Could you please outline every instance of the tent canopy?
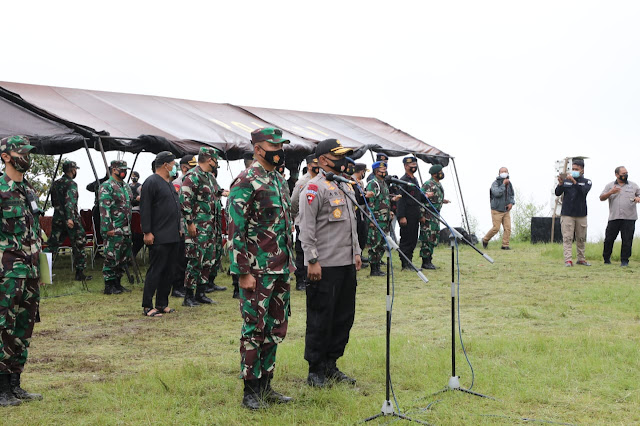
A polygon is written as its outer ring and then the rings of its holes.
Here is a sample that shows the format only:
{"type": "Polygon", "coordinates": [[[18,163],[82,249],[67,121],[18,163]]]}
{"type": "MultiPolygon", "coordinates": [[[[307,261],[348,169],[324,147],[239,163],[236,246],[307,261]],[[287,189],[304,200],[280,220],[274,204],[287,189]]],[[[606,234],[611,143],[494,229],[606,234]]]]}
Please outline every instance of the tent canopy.
{"type": "Polygon", "coordinates": [[[288,165],[301,162],[305,156],[314,152],[316,143],[327,138],[337,138],[346,146],[355,149],[354,157],[359,158],[368,150],[385,153],[390,156],[414,154],[426,162],[447,165],[450,157],[438,149],[375,118],[240,106],[161,97],[34,85],[0,82],[0,135],[21,134],[31,136],[40,153],[51,154],[67,153],[84,147],[84,138],[89,139],[93,146],[100,136],[104,149],[132,152],[169,150],[178,155],[195,154],[200,146],[207,145],[220,149],[228,160],[240,159],[245,151],[251,151],[250,132],[256,128],[272,126],[279,127],[292,142],[286,146],[288,165]]]}

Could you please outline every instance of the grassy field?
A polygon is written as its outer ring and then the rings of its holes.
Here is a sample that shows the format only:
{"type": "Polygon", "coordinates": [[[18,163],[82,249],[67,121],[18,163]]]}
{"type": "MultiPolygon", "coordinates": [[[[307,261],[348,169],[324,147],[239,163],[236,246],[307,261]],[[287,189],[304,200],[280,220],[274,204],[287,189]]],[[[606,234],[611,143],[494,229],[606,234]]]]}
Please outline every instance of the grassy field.
{"type": "MultiPolygon", "coordinates": [[[[426,286],[411,272],[396,272],[392,335],[392,381],[401,412],[431,424],[518,424],[526,419],[564,424],[640,424],[640,284],[640,257],[635,254],[629,268],[601,264],[601,244],[589,244],[587,255],[593,266],[564,268],[560,246],[516,244],[510,252],[499,250],[499,243],[491,243],[488,252],[497,261],[492,266],[467,246],[460,249],[462,338],[476,375],[472,390],[495,397],[494,401],[456,392],[431,395],[445,386],[451,374],[450,307],[450,249],[439,246],[433,259],[440,269],[426,273],[430,281],[426,286]]],[[[303,358],[305,319],[304,293],[293,291],[289,335],[279,349],[274,388],[294,397],[296,402],[254,413],[241,408],[242,382],[239,378],[238,342],[240,323],[238,304],[229,291],[213,294],[219,305],[184,309],[176,298],[170,299],[177,312],[154,320],[141,316],[141,285],[135,285],[132,293],[113,296],[100,294],[102,283],[97,264],[88,294],[72,281],[67,258],[61,258],[56,266],[57,283],[44,289],[41,307],[42,322],[37,324],[23,380],[25,389],[43,394],[45,400],[3,409],[3,424],[271,424],[352,424],[379,412],[384,399],[385,347],[385,278],[368,278],[368,269],[360,273],[356,318],[345,356],[338,362],[341,369],[359,380],[356,387],[339,385],[320,391],[306,387],[307,365],[303,358]]],[[[472,376],[458,341],[456,359],[462,386],[470,387],[472,376]]],[[[224,275],[219,283],[231,283],[224,275]]]]}

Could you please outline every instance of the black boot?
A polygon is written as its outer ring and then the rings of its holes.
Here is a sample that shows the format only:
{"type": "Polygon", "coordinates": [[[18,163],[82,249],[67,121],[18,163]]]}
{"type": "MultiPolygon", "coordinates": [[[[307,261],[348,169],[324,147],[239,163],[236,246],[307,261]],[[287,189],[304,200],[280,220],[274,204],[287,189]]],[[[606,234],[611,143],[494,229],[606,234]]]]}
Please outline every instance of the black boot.
{"type": "Polygon", "coordinates": [[[118,289],[116,286],[117,281],[115,278],[108,280],[105,281],[105,285],[104,294],[110,295],[115,294],[121,294],[122,290],[118,289]]]}
{"type": "Polygon", "coordinates": [[[121,281],[122,277],[118,277],[116,283],[115,288],[121,291],[120,292],[120,293],[125,292],[131,292],[131,290],[121,285],[121,281]]]}
{"type": "Polygon", "coordinates": [[[206,296],[205,291],[206,285],[202,285],[204,286],[198,286],[196,292],[195,301],[200,303],[201,304],[216,304],[218,303],[211,299],[206,296]]]}
{"type": "Polygon", "coordinates": [[[182,305],[184,306],[191,307],[199,306],[201,304],[196,301],[194,297],[194,293],[192,289],[187,289],[185,292],[184,300],[182,305]]]}
{"type": "Polygon", "coordinates": [[[227,289],[227,287],[223,286],[218,286],[214,281],[210,281],[208,286],[205,289],[205,293],[210,293],[216,291],[226,291],[227,289]]]}
{"type": "Polygon", "coordinates": [[[184,286],[176,287],[174,285],[174,288],[172,294],[173,297],[184,298],[186,293],[185,294],[185,290],[184,286]]]}
{"type": "Polygon", "coordinates": [[[272,389],[271,385],[270,385],[272,377],[265,374],[260,380],[261,391],[261,395],[263,400],[268,403],[287,403],[292,402],[293,398],[284,395],[272,389]]]}
{"type": "Polygon", "coordinates": [[[331,379],[337,382],[341,382],[353,385],[357,384],[356,383],[356,379],[350,377],[345,374],[339,370],[336,364],[335,360],[326,363],[326,367],[325,374],[328,379],[331,379]]]}
{"type": "Polygon", "coordinates": [[[437,267],[431,263],[432,257],[430,256],[426,256],[428,257],[423,258],[423,262],[421,268],[423,269],[432,270],[437,269],[437,267]]]}
{"type": "Polygon", "coordinates": [[[306,288],[306,283],[304,279],[305,278],[298,278],[296,282],[296,290],[300,291],[304,291],[306,288]]]}
{"type": "Polygon", "coordinates": [[[20,405],[22,401],[19,399],[17,399],[11,390],[10,383],[10,374],[0,374],[0,406],[15,406],[20,405]]]}
{"type": "Polygon", "coordinates": [[[30,393],[21,388],[20,383],[20,373],[12,373],[10,376],[10,388],[13,395],[18,399],[22,401],[42,400],[42,394],[30,393]]]}
{"type": "Polygon", "coordinates": [[[253,379],[251,380],[244,380],[244,394],[242,404],[244,407],[252,410],[256,410],[268,407],[268,404],[260,398],[260,379],[253,379]]]}
{"type": "Polygon", "coordinates": [[[88,281],[92,280],[92,276],[88,275],[90,276],[85,275],[83,270],[79,269],[76,269],[76,273],[75,278],[76,281],[88,281]]]}
{"type": "Polygon", "coordinates": [[[234,289],[232,297],[235,299],[240,299],[239,288],[239,279],[237,275],[232,275],[232,284],[234,289]]]}
{"type": "Polygon", "coordinates": [[[370,276],[385,276],[386,274],[380,270],[380,264],[373,264],[372,262],[370,272],[370,276]]]}
{"type": "Polygon", "coordinates": [[[325,369],[323,364],[311,365],[310,363],[308,376],[307,380],[307,384],[312,387],[316,387],[320,388],[325,387],[326,384],[325,369]]]}

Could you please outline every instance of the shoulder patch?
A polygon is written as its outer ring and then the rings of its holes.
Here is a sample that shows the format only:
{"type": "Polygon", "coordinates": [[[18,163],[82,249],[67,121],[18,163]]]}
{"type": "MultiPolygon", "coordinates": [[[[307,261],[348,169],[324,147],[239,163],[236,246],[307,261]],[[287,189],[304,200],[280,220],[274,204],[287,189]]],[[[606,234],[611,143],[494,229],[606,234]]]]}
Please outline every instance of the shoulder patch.
{"type": "Polygon", "coordinates": [[[307,188],[306,197],[309,205],[310,204],[314,201],[314,200],[317,195],[318,187],[316,184],[312,184],[310,183],[307,188]]]}

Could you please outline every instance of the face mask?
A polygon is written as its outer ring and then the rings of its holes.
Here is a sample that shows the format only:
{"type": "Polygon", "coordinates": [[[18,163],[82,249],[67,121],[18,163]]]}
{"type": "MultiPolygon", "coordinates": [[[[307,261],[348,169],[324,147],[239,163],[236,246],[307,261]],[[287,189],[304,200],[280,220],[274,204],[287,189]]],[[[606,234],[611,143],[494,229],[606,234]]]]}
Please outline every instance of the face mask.
{"type": "Polygon", "coordinates": [[[437,176],[439,180],[440,180],[444,179],[445,175],[443,172],[440,172],[437,176]]]}
{"type": "Polygon", "coordinates": [[[507,173],[500,173],[499,177],[503,179],[505,179],[509,177],[509,174],[507,173]]]}
{"type": "Polygon", "coordinates": [[[417,171],[417,167],[410,167],[409,169],[411,173],[416,173],[417,171]]]}
{"type": "Polygon", "coordinates": [[[218,167],[213,167],[212,170],[212,172],[215,178],[216,177],[217,179],[218,173],[218,167]]]}
{"type": "Polygon", "coordinates": [[[575,178],[579,178],[580,176],[580,171],[578,171],[572,170],[571,173],[572,177],[575,178]]]}
{"type": "Polygon", "coordinates": [[[341,173],[346,168],[347,162],[346,158],[342,158],[338,160],[331,160],[334,164],[335,165],[331,168],[336,172],[341,173]]]}
{"type": "Polygon", "coordinates": [[[285,161],[285,154],[284,149],[280,149],[275,151],[267,151],[263,149],[264,153],[263,157],[268,163],[277,167],[283,165],[285,161]]]}
{"type": "Polygon", "coordinates": [[[347,168],[346,173],[349,175],[351,175],[355,173],[355,167],[351,165],[350,164],[347,168]]]}
{"type": "Polygon", "coordinates": [[[118,175],[119,175],[119,176],[123,181],[126,177],[126,171],[124,170],[122,171],[120,171],[118,175]]]}
{"type": "MultiPolygon", "coordinates": [[[[135,183],[137,183],[139,179],[138,177],[132,177],[132,181],[135,183]]],[[[75,179],[75,176],[74,177],[75,179]]]]}
{"type": "Polygon", "coordinates": [[[625,175],[620,175],[620,177],[619,177],[622,182],[627,182],[628,178],[628,174],[623,174],[625,175]]]}
{"type": "Polygon", "coordinates": [[[72,180],[73,178],[74,180],[77,176],[77,172],[73,172],[72,180]]]}
{"type": "Polygon", "coordinates": [[[29,156],[23,157],[19,157],[11,156],[11,163],[16,170],[20,173],[25,173],[30,167],[30,158],[29,156]]]}
{"type": "Polygon", "coordinates": [[[317,175],[319,172],[319,167],[314,167],[310,168],[311,172],[317,175]]]}
{"type": "Polygon", "coordinates": [[[385,172],[380,172],[376,174],[378,175],[377,176],[381,178],[382,179],[384,179],[387,175],[389,173],[385,172]]]}

